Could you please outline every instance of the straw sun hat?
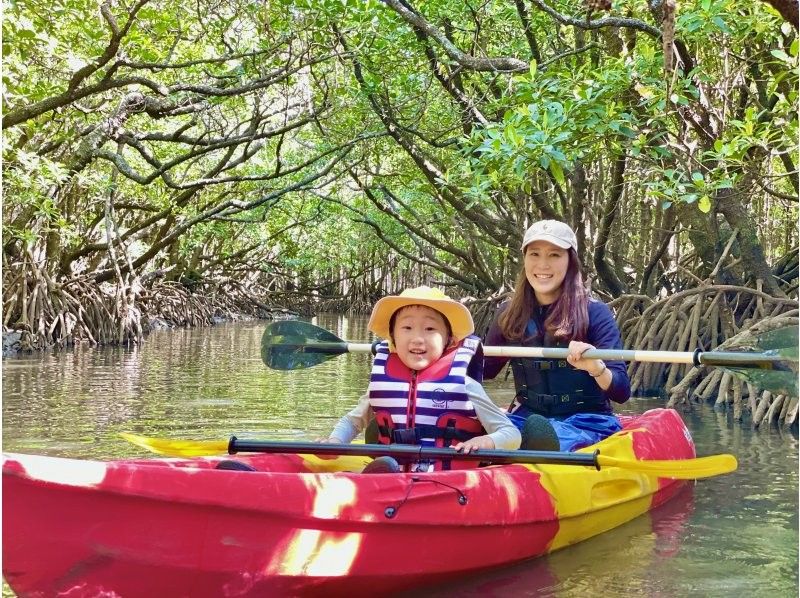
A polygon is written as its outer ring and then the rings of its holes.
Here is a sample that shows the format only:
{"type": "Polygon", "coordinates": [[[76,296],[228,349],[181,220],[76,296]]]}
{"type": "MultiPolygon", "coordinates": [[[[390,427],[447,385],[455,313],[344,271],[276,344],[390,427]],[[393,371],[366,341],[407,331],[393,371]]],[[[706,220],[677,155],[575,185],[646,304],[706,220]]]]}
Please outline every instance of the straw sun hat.
{"type": "Polygon", "coordinates": [[[423,286],[403,291],[400,295],[387,296],[379,300],[374,307],[368,325],[368,329],[380,337],[390,339],[389,323],[392,315],[402,307],[413,305],[422,305],[433,309],[439,312],[448,320],[455,340],[459,341],[468,336],[474,331],[474,324],[469,310],[462,304],[450,298],[438,289],[423,286]]]}

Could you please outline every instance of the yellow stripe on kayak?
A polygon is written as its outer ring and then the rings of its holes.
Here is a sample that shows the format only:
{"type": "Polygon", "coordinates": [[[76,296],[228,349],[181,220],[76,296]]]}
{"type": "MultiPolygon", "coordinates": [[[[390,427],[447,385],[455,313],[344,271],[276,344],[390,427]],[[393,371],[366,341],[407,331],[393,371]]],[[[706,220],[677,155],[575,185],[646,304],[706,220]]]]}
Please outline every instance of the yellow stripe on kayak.
{"type": "MultiPolygon", "coordinates": [[[[616,468],[596,470],[565,465],[526,466],[541,474],[540,483],[554,499],[555,508],[559,521],[559,529],[549,547],[550,551],[573,544],[616,527],[650,510],[654,493],[659,489],[658,478],[632,471],[616,468]]],[[[636,460],[630,430],[612,435],[597,444],[576,452],[590,452],[598,448],[602,454],[629,461],[636,460]]]]}
{"type": "Polygon", "coordinates": [[[356,472],[361,472],[367,464],[374,460],[370,457],[356,456],[339,456],[335,458],[322,458],[315,455],[307,455],[299,455],[310,471],[314,473],[356,472]]]}

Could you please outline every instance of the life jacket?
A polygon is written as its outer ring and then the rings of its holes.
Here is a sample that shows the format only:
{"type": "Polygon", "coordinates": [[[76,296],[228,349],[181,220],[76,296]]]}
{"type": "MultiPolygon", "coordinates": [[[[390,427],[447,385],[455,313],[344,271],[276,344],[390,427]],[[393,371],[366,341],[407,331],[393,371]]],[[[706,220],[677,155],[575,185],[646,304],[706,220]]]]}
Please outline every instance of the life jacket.
{"type": "MultiPolygon", "coordinates": [[[[483,356],[479,338],[471,335],[446,352],[435,362],[421,371],[412,370],[404,365],[396,353],[390,353],[388,343],[384,341],[377,346],[368,389],[369,400],[377,421],[379,443],[412,444],[426,446],[447,447],[486,433],[479,421],[466,389],[467,375],[480,383],[482,376],[483,356]]],[[[469,468],[477,466],[476,462],[457,460],[453,462],[438,461],[433,464],[433,469],[469,468]]],[[[427,470],[428,466],[417,469],[427,470]]]]}
{"type": "MultiPolygon", "coordinates": [[[[522,407],[529,411],[548,417],[558,417],[567,416],[577,413],[613,413],[610,402],[602,393],[596,382],[587,372],[574,368],[565,360],[530,358],[512,358],[510,362],[515,382],[516,396],[508,410],[513,412],[522,407]]],[[[567,347],[569,342],[559,342],[548,333],[542,334],[544,317],[541,313],[539,318],[531,318],[526,329],[526,346],[567,347]]]]}

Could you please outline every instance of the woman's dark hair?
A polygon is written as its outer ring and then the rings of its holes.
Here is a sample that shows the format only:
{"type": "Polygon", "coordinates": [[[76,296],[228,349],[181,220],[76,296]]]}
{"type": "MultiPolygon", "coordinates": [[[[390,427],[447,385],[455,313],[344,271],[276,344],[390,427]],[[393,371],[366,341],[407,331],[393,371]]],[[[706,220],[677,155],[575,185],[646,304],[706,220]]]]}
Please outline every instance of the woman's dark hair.
{"type": "MultiPolygon", "coordinates": [[[[561,294],[551,306],[544,324],[546,332],[559,341],[585,340],[588,327],[588,294],[585,288],[581,272],[581,263],[574,248],[568,248],[569,261],[566,274],[561,287],[561,294]]],[[[510,341],[521,342],[525,340],[525,332],[528,322],[533,316],[535,310],[538,306],[534,291],[527,279],[524,262],[517,278],[513,297],[509,306],[500,317],[498,322],[503,336],[510,341]]]]}

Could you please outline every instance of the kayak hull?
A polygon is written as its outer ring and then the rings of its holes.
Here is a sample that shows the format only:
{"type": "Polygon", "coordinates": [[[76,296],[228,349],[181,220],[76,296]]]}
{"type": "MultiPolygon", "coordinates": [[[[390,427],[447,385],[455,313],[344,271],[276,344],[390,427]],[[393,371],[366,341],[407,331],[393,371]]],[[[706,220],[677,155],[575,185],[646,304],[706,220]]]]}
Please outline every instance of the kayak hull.
{"type": "MultiPolygon", "coordinates": [[[[236,459],[253,465],[257,472],[215,470],[217,458],[120,460],[104,462],[9,454],[3,460],[3,575],[19,596],[206,596],[372,594],[434,585],[455,577],[539,556],[611,529],[664,503],[685,483],[614,468],[596,469],[571,465],[509,465],[419,474],[358,474],[369,459],[264,454],[236,455],[236,459]]],[[[680,417],[674,410],[656,409],[637,417],[623,418],[624,430],[596,445],[602,454],[627,459],[683,459],[695,457],[693,443],[680,417]]]]}

